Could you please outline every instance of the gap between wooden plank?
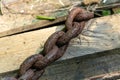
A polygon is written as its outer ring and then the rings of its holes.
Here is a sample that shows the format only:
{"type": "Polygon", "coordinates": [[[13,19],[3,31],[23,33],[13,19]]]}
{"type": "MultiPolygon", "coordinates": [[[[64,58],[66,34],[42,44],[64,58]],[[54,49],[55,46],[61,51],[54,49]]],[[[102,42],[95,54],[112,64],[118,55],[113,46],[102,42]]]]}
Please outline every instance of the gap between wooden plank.
{"type": "MultiPolygon", "coordinates": [[[[120,70],[120,49],[113,49],[115,50],[111,50],[98,53],[87,55],[83,56],[70,59],[63,61],[56,62],[46,68],[44,75],[39,79],[42,80],[89,80],[94,77],[99,76],[111,76],[111,74],[119,74],[120,70]]],[[[4,77],[13,76],[18,72],[16,71],[12,72],[9,72],[1,74],[0,75],[0,80],[4,80],[4,77]]],[[[100,80],[102,80],[101,78],[100,80]]],[[[115,78],[114,80],[116,80],[115,78]]]]}
{"type": "MultiPolygon", "coordinates": [[[[82,33],[82,35],[80,35],[76,38],[72,40],[66,52],[62,58],[59,60],[65,60],[76,57],[91,54],[107,50],[110,50],[115,48],[119,48],[120,46],[120,31],[119,33],[120,27],[119,28],[120,22],[120,15],[118,14],[116,15],[108,16],[95,19],[89,21],[85,27],[82,33]]],[[[20,65],[24,60],[25,59],[29,56],[35,54],[39,52],[43,46],[45,42],[50,35],[56,31],[60,30],[61,26],[63,29],[64,25],[60,25],[55,27],[50,28],[33,31],[21,34],[11,36],[7,37],[0,38],[0,52],[1,50],[0,57],[0,73],[11,71],[18,69],[20,65]]]]}
{"type": "MultiPolygon", "coordinates": [[[[52,25],[52,24],[56,24],[56,23],[65,21],[67,16],[67,13],[65,16],[59,17],[55,20],[54,21],[50,21],[44,20],[46,21],[42,20],[44,21],[39,21],[30,25],[22,26],[16,27],[18,28],[13,28],[3,31],[0,32],[0,37],[5,37],[5,36],[14,34],[27,31],[40,28],[52,25]]],[[[104,9],[108,9],[108,8],[120,6],[120,4],[118,3],[111,5],[99,6],[96,8],[97,10],[104,9]]]]}

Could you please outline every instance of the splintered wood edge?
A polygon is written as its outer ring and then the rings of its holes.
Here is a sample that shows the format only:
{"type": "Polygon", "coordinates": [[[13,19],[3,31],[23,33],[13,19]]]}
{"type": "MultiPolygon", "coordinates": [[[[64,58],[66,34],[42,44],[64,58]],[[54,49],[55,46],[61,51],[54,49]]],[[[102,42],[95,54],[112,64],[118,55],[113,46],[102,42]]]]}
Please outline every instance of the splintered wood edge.
{"type": "Polygon", "coordinates": [[[62,16],[64,17],[60,17],[52,21],[46,20],[40,21],[30,25],[22,26],[15,28],[10,29],[6,31],[0,32],[0,37],[3,37],[17,33],[28,31],[34,29],[40,28],[48,26],[61,22],[65,21],[67,16],[62,16]]]}

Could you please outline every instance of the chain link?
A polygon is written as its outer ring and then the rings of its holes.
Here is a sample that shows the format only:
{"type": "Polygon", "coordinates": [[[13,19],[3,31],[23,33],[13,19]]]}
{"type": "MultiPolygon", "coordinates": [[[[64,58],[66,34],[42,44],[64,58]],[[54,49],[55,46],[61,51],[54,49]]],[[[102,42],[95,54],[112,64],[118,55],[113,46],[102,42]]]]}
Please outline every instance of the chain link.
{"type": "Polygon", "coordinates": [[[29,57],[21,64],[18,76],[17,75],[14,79],[13,77],[7,78],[4,80],[37,80],[41,77],[44,72],[46,67],[52,63],[57,60],[61,57],[62,57],[66,50],[71,39],[72,39],[78,36],[82,31],[85,25],[85,22],[90,19],[94,17],[94,14],[90,12],[88,12],[81,8],[80,8],[77,7],[72,10],[71,11],[69,14],[65,24],[66,25],[66,29],[63,31],[59,31],[54,33],[49,37],[44,46],[43,52],[42,50],[39,54],[36,54],[29,57]]]}

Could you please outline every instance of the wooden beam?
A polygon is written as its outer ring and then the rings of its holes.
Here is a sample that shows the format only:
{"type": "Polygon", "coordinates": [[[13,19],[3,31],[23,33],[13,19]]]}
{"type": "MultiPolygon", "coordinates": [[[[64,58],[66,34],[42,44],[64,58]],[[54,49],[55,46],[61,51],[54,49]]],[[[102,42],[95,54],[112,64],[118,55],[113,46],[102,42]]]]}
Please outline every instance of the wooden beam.
{"type": "MultiPolygon", "coordinates": [[[[116,15],[108,16],[95,19],[91,20],[87,23],[85,28],[84,29],[82,33],[82,35],[80,35],[76,38],[72,40],[65,54],[60,60],[64,60],[69,59],[76,57],[85,55],[103,51],[108,50],[114,49],[115,48],[119,48],[120,42],[120,34],[119,30],[120,30],[119,24],[120,26],[119,20],[120,22],[120,15],[118,14],[116,15]]],[[[43,29],[35,31],[28,32],[11,36],[0,38],[0,73],[11,71],[18,69],[20,65],[23,61],[24,59],[33,54],[36,54],[41,48],[48,37],[53,33],[58,30],[60,30],[61,27],[64,27],[64,25],[60,25],[60,26],[53,27],[51,28],[43,29]]]]}
{"type": "MultiPolygon", "coordinates": [[[[27,25],[23,26],[12,27],[8,25],[6,25],[10,27],[9,28],[9,29],[4,30],[6,27],[2,26],[0,27],[4,28],[4,29],[0,31],[0,37],[3,37],[17,33],[18,33],[31,30],[40,28],[52,25],[58,23],[62,22],[66,20],[66,16],[61,16],[63,17],[60,17],[54,20],[55,21],[43,20],[41,22],[41,20],[37,22],[27,25]]],[[[2,25],[1,23],[0,25],[2,25]]],[[[26,17],[27,17],[27,16],[26,15],[26,17]]],[[[12,24],[12,23],[11,22],[11,24],[12,24]]],[[[7,28],[8,28],[8,27],[7,27],[7,28]]]]}
{"type": "Polygon", "coordinates": [[[16,65],[18,65],[26,58],[28,57],[26,56],[29,56],[36,53],[36,52],[38,48],[43,46],[44,43],[48,37],[49,36],[54,32],[55,32],[56,28],[57,27],[52,27],[54,28],[50,28],[36,31],[26,33],[18,35],[8,37],[0,38],[0,52],[1,50],[0,57],[0,65],[3,65],[0,68],[1,68],[0,73],[3,72],[9,71],[10,70],[14,70],[20,67],[16,65]]]}
{"type": "MultiPolygon", "coordinates": [[[[115,50],[106,51],[94,54],[87,55],[79,57],[74,58],[67,60],[56,62],[53,64],[47,67],[44,74],[40,79],[41,80],[92,80],[90,79],[95,80],[102,80],[106,77],[107,78],[111,77],[110,80],[117,80],[115,76],[119,76],[120,73],[120,49],[113,49],[115,50]],[[96,78],[98,79],[95,79],[96,78]]],[[[7,76],[13,76],[18,72],[16,71],[12,72],[5,73],[0,75],[0,80],[5,80],[3,79],[7,76]]],[[[117,77],[119,78],[120,78],[120,77],[117,77]]]]}
{"type": "MultiPolygon", "coordinates": [[[[27,31],[35,29],[41,28],[52,25],[53,24],[54,24],[65,21],[68,13],[68,9],[66,9],[64,10],[63,8],[62,13],[64,14],[60,14],[56,12],[54,12],[55,15],[58,16],[56,15],[61,16],[56,19],[57,20],[51,21],[44,20],[40,21],[42,20],[39,21],[35,19],[36,18],[30,15],[14,14],[5,14],[2,16],[0,16],[0,30],[1,28],[0,33],[0,37],[3,37],[14,34],[27,31]]],[[[112,5],[98,6],[96,9],[96,10],[107,9],[114,7],[116,7],[120,6],[120,4],[118,3],[112,5]]],[[[95,0],[98,1],[100,0],[95,0]]],[[[69,6],[71,6],[70,4],[69,6]]],[[[88,1],[89,3],[89,0],[88,1]]]]}
{"type": "Polygon", "coordinates": [[[116,3],[114,4],[102,6],[97,7],[97,10],[101,10],[114,8],[119,7],[120,7],[120,3],[116,3]]]}

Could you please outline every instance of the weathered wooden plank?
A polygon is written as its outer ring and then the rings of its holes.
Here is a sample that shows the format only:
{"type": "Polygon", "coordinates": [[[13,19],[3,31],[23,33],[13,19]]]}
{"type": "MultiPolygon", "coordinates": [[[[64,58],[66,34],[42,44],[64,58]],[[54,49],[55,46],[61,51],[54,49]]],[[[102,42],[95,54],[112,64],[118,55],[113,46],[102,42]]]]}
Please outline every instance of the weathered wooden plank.
{"type": "MultiPolygon", "coordinates": [[[[0,37],[2,37],[10,35],[17,33],[18,33],[31,30],[44,27],[49,26],[53,24],[54,24],[65,21],[66,20],[66,16],[61,16],[63,17],[60,17],[54,20],[55,21],[42,20],[41,22],[41,20],[34,23],[28,25],[22,26],[21,25],[16,27],[12,26],[14,27],[9,26],[7,27],[2,26],[0,27],[4,29],[0,30],[0,37]],[[9,27],[9,28],[8,29],[8,27],[9,27]]],[[[26,17],[27,17],[27,16],[26,15],[26,17]]]]}
{"type": "Polygon", "coordinates": [[[5,72],[11,70],[13,70],[19,67],[20,66],[15,66],[20,64],[19,63],[19,62],[21,63],[26,57],[31,55],[35,53],[38,48],[41,47],[48,37],[49,36],[54,32],[55,32],[56,28],[57,27],[52,27],[54,28],[43,29],[45,30],[40,30],[32,32],[22,34],[14,36],[7,37],[3,38],[0,39],[0,52],[1,50],[0,57],[0,65],[3,65],[0,68],[0,72],[4,72],[5,70],[5,72]]]}
{"type": "MultiPolygon", "coordinates": [[[[73,4],[81,4],[81,2],[82,0],[81,1],[75,0],[76,1],[72,0],[65,0],[65,2],[70,2],[68,3],[64,3],[66,4],[62,6],[64,7],[60,6],[62,7],[57,7],[55,5],[51,4],[54,5],[51,7],[54,8],[53,6],[54,6],[55,6],[55,9],[54,9],[52,13],[48,12],[52,17],[53,15],[59,17],[54,21],[44,21],[38,20],[34,17],[37,15],[39,15],[35,13],[33,17],[33,14],[27,13],[13,13],[11,14],[8,9],[6,9],[3,5],[2,10],[4,14],[5,15],[0,16],[0,37],[2,37],[13,34],[17,33],[31,30],[36,29],[47,26],[53,24],[64,21],[66,20],[66,16],[68,13],[68,11],[73,4]]],[[[16,5],[22,5],[24,2],[19,1],[16,0],[15,3],[14,0],[13,1],[11,0],[10,0],[10,4],[12,4],[11,1],[13,2],[13,6],[11,5],[10,7],[14,8],[14,6],[16,10],[19,11],[19,6],[16,5]],[[16,2],[17,1],[17,4],[16,2]]],[[[118,2],[117,4],[109,5],[100,6],[96,7],[97,10],[110,8],[113,7],[120,6],[120,5],[118,2]]],[[[51,1],[47,0],[45,2],[49,4],[52,2],[52,3],[55,1],[51,1]]],[[[91,3],[90,1],[92,0],[85,0],[83,2],[85,1],[87,3],[85,4],[91,3]]],[[[9,1],[4,0],[2,1],[5,1],[6,4],[9,5],[9,1]]],[[[97,1],[99,2],[100,0],[93,0],[93,1],[97,2],[97,1]]],[[[47,12],[42,11],[44,12],[45,15],[47,12]]],[[[46,10],[42,8],[40,8],[43,10],[46,10]]],[[[55,3],[56,4],[57,4],[56,0],[55,3]]],[[[41,3],[37,3],[40,4],[41,6],[41,3]]],[[[45,6],[44,4],[43,6],[45,6]]],[[[24,11],[24,8],[23,9],[24,11]]]]}
{"type": "MultiPolygon", "coordinates": [[[[65,54],[60,60],[64,60],[72,58],[89,54],[94,54],[92,53],[100,52],[106,50],[114,49],[115,48],[119,48],[120,42],[120,31],[119,33],[120,26],[119,28],[120,22],[119,24],[120,19],[120,15],[118,14],[116,15],[108,16],[95,19],[92,20],[88,22],[90,24],[87,24],[81,35],[71,41],[71,42],[68,49],[65,54]]],[[[25,33],[11,36],[2,38],[0,38],[0,52],[1,50],[0,57],[0,73],[1,73],[18,69],[20,64],[21,64],[24,59],[29,56],[36,53],[40,48],[41,50],[40,46],[43,45],[46,40],[50,34],[51,34],[57,30],[62,26],[58,27],[56,27],[39,30],[25,33]]]]}
{"type": "MultiPolygon", "coordinates": [[[[91,54],[80,57],[78,57],[66,60],[53,63],[52,65],[48,66],[44,74],[40,79],[41,80],[89,80],[94,77],[101,75],[103,76],[106,75],[111,76],[111,72],[112,74],[119,73],[120,71],[120,49],[113,49],[115,50],[106,51],[94,54],[91,54]]],[[[4,80],[4,77],[9,76],[14,76],[15,73],[16,75],[16,71],[12,72],[6,73],[0,75],[0,80],[4,80]]],[[[102,79],[98,79],[99,80],[104,80],[102,79]]],[[[110,79],[113,80],[117,80],[115,79],[110,79]]],[[[93,80],[97,80],[97,79],[93,79],[93,80]]]]}
{"type": "Polygon", "coordinates": [[[70,7],[71,6],[77,2],[78,3],[82,2],[78,0],[64,0],[60,1],[52,0],[53,1],[47,0],[43,1],[39,0],[35,1],[33,0],[29,1],[25,0],[26,1],[22,0],[2,0],[1,3],[1,10],[3,15],[1,16],[0,17],[0,37],[7,36],[5,35],[10,35],[12,34],[26,31],[39,28],[47,26],[58,22],[65,21],[65,17],[62,17],[68,14],[68,11],[70,7]],[[51,16],[57,17],[57,19],[56,20],[51,22],[49,21],[45,21],[36,19],[36,15],[37,17],[38,15],[51,16]],[[61,17],[63,18],[58,18],[61,17]]]}

